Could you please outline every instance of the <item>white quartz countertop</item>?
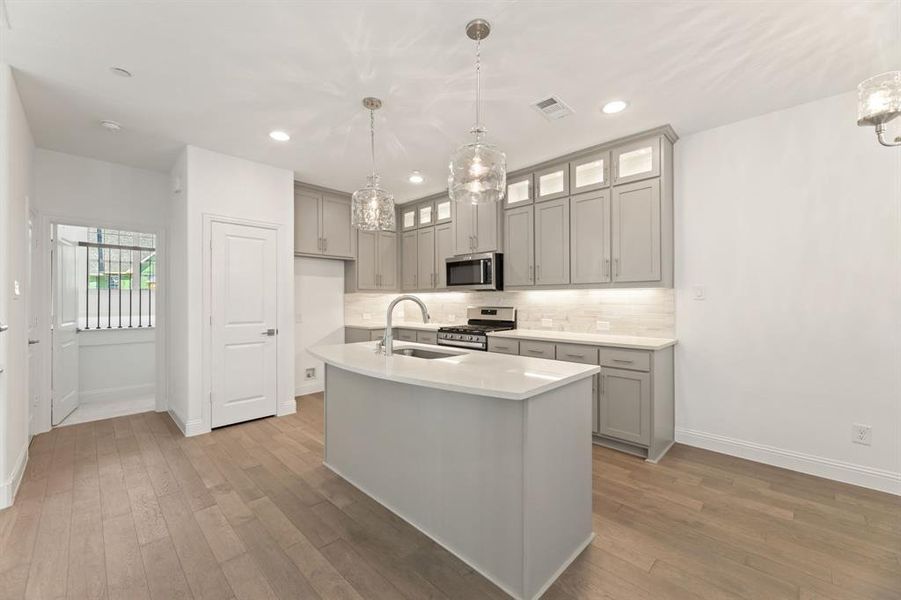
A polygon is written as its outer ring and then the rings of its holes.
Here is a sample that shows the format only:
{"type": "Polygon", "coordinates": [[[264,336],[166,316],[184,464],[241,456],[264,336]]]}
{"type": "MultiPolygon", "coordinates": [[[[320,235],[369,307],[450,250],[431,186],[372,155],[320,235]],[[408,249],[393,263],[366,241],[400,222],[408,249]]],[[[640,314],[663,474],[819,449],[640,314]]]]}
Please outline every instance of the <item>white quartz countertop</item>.
{"type": "Polygon", "coordinates": [[[651,350],[658,350],[673,346],[677,343],[677,339],[633,336],[610,335],[590,333],[519,329],[495,332],[488,333],[489,337],[493,337],[522,340],[530,340],[569,343],[575,343],[624,348],[651,350]]]}
{"type": "Polygon", "coordinates": [[[451,353],[449,357],[437,359],[426,359],[395,354],[389,357],[375,352],[376,342],[316,346],[310,349],[309,353],[330,365],[363,375],[401,383],[477,395],[514,400],[523,400],[588,377],[600,371],[598,366],[528,357],[404,342],[395,343],[394,349],[415,347],[427,350],[451,353]]]}
{"type": "MultiPolygon", "coordinates": [[[[428,323],[418,322],[392,321],[392,328],[409,329],[425,331],[436,331],[441,327],[459,325],[457,324],[433,322],[428,323]]],[[[344,326],[350,328],[371,330],[384,329],[387,324],[383,321],[368,320],[366,321],[356,321],[346,322],[344,326]]]]}

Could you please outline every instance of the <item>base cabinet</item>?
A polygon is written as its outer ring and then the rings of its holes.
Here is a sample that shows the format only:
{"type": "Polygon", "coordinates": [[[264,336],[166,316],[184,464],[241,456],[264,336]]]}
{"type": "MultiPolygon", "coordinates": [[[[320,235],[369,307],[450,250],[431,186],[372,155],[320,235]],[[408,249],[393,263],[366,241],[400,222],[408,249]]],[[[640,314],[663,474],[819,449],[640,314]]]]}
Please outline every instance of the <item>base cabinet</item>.
{"type": "Polygon", "coordinates": [[[613,368],[603,368],[600,377],[598,411],[599,421],[597,433],[628,442],[641,445],[648,445],[650,441],[650,396],[650,374],[613,368]]]}

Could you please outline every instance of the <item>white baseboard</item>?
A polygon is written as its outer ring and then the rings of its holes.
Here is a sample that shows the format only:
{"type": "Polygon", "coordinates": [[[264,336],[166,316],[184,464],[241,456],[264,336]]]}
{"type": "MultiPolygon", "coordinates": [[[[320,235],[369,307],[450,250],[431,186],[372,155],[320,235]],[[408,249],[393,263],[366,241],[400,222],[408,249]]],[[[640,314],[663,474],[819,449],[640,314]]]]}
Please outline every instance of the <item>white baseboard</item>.
{"type": "Polygon", "coordinates": [[[202,419],[195,419],[184,422],[181,418],[175,411],[170,408],[167,412],[186,438],[207,433],[211,430],[203,428],[202,419]]]}
{"type": "Polygon", "coordinates": [[[4,509],[12,505],[24,474],[28,459],[28,446],[27,442],[20,452],[15,464],[14,468],[9,477],[0,486],[0,509],[4,509]]]}
{"type": "Polygon", "coordinates": [[[291,398],[279,403],[277,410],[277,416],[284,416],[296,413],[296,402],[294,398],[291,398]]]}
{"type": "Polygon", "coordinates": [[[710,433],[676,427],[675,434],[676,442],[787,469],[897,495],[901,495],[901,473],[878,469],[755,443],[710,433]]]}
{"type": "Polygon", "coordinates": [[[79,392],[79,398],[82,403],[94,403],[125,400],[150,396],[155,396],[155,383],[107,388],[79,392]]]}
{"type": "Polygon", "coordinates": [[[295,388],[295,396],[300,396],[324,391],[324,386],[321,380],[315,378],[314,380],[306,381],[297,385],[295,388]]]}

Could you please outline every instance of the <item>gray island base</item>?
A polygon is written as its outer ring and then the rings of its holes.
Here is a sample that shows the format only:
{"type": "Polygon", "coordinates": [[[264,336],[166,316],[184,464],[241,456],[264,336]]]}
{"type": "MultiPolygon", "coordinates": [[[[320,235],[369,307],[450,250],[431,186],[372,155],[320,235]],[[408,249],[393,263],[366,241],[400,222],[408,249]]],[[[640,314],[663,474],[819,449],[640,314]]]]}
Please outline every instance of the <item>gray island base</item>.
{"type": "MultiPolygon", "coordinates": [[[[325,465],[444,547],[513,597],[528,600],[539,597],[592,540],[592,493],[591,410],[592,376],[598,368],[571,365],[583,369],[576,377],[570,374],[556,386],[522,399],[456,391],[391,380],[392,363],[402,363],[398,371],[406,370],[408,361],[437,363],[405,356],[379,357],[389,365],[378,377],[330,363],[328,347],[317,353],[326,363],[325,426],[325,465]]],[[[525,377],[553,378],[541,369],[542,359],[510,357],[519,361],[525,377]]],[[[364,346],[371,355],[370,344],[354,344],[343,347],[364,346]]],[[[492,355],[482,354],[469,360],[483,360],[492,355]]]]}

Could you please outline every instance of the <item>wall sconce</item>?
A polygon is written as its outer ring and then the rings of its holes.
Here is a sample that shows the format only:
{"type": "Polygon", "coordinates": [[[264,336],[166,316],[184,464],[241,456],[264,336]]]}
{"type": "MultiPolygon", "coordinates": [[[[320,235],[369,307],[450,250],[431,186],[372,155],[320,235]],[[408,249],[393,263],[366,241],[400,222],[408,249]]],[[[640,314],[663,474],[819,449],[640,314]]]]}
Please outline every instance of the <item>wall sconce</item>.
{"type": "Polygon", "coordinates": [[[885,124],[901,114],[901,71],[890,71],[872,77],[858,84],[858,126],[875,126],[878,142],[885,146],[901,146],[901,137],[890,140],[885,137],[886,128],[885,124]]]}

